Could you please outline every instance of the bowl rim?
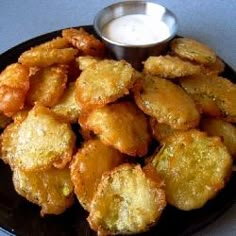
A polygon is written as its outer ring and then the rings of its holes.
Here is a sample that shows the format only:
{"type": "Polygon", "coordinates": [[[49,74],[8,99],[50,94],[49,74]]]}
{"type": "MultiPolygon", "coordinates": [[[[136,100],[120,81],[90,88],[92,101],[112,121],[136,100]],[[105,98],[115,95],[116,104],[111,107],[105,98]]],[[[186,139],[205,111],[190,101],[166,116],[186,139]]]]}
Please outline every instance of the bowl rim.
{"type": "MultiPolygon", "coordinates": [[[[158,3],[149,1],[141,0],[131,1],[133,0],[127,0],[129,1],[125,1],[119,2],[109,5],[98,11],[94,18],[93,25],[95,31],[102,40],[107,43],[111,44],[115,46],[118,46],[126,48],[147,48],[159,45],[160,44],[168,42],[176,36],[178,28],[178,20],[176,16],[171,10],[164,6],[158,3]],[[98,22],[100,18],[103,14],[106,11],[111,8],[117,7],[123,5],[138,5],[141,4],[148,4],[157,6],[163,8],[174,20],[175,29],[166,39],[152,43],[146,44],[130,44],[118,42],[110,39],[102,34],[102,30],[101,32],[99,25],[98,27],[98,22]]],[[[124,16],[126,15],[121,15],[124,16]]]]}

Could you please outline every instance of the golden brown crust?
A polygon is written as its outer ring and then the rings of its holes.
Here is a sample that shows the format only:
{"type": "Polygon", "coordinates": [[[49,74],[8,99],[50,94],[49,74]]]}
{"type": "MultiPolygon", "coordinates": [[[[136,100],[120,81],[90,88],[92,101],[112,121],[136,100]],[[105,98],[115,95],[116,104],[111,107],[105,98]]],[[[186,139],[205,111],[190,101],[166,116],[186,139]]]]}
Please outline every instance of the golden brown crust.
{"type": "Polygon", "coordinates": [[[99,62],[101,59],[96,57],[90,56],[80,56],[76,58],[76,62],[79,68],[79,69],[83,71],[84,70],[90,66],[94,64],[99,62]]]}
{"type": "Polygon", "coordinates": [[[76,101],[75,94],[75,83],[70,83],[62,96],[58,102],[52,107],[52,111],[66,121],[72,123],[76,123],[78,120],[79,114],[81,113],[81,109],[79,105],[76,101]]]}
{"type": "Polygon", "coordinates": [[[228,149],[230,154],[235,158],[236,156],[236,127],[232,124],[223,120],[215,118],[210,117],[206,117],[202,119],[201,118],[200,127],[203,131],[204,131],[210,136],[219,136],[222,140],[222,141],[228,149]]]}
{"type": "Polygon", "coordinates": [[[154,118],[150,118],[149,122],[153,137],[158,141],[161,143],[168,137],[174,134],[174,132],[178,132],[178,130],[172,128],[168,125],[163,123],[158,123],[156,119],[154,118]]]}
{"type": "Polygon", "coordinates": [[[214,117],[219,117],[221,116],[221,112],[219,108],[215,102],[211,97],[206,95],[207,94],[189,94],[194,101],[198,110],[200,114],[207,114],[214,117]]]}
{"type": "Polygon", "coordinates": [[[18,60],[18,61],[24,65],[31,67],[45,67],[53,65],[63,64],[67,64],[74,60],[78,52],[77,49],[71,48],[64,48],[60,49],[56,48],[49,48],[45,50],[45,48],[33,48],[29,50],[22,53],[18,60]]]}
{"type": "Polygon", "coordinates": [[[168,124],[175,129],[181,129],[185,130],[197,126],[200,118],[199,112],[198,112],[192,99],[186,94],[184,90],[177,85],[165,79],[156,76],[146,75],[142,79],[138,81],[134,88],[134,94],[135,102],[143,112],[155,118],[160,123],[168,124]]]}
{"type": "Polygon", "coordinates": [[[236,122],[236,85],[227,79],[219,76],[213,75],[207,75],[199,74],[180,79],[180,83],[187,93],[193,98],[200,108],[200,111],[209,115],[217,116],[225,119],[230,122],[236,122]]]}
{"type": "Polygon", "coordinates": [[[136,79],[134,75],[134,71],[130,64],[124,61],[103,60],[90,66],[85,70],[81,73],[80,77],[76,80],[76,96],[77,102],[81,105],[84,110],[95,109],[93,108],[101,107],[108,103],[116,101],[119,98],[125,95],[129,94],[129,90],[133,85],[136,79]]]}
{"type": "Polygon", "coordinates": [[[20,124],[19,122],[15,122],[13,123],[12,123],[5,128],[3,133],[1,135],[1,158],[4,162],[5,164],[9,164],[12,169],[13,169],[13,164],[15,156],[17,139],[17,134],[20,124]]]}
{"type": "Polygon", "coordinates": [[[173,56],[168,55],[164,56],[152,56],[147,59],[144,63],[144,72],[152,75],[156,75],[165,78],[172,79],[177,77],[181,77],[198,73],[200,73],[201,69],[200,65],[195,65],[189,62],[180,59],[180,58],[173,56]]]}
{"type": "Polygon", "coordinates": [[[215,63],[216,59],[216,55],[215,52],[206,45],[196,40],[189,38],[176,38],[170,44],[172,52],[180,57],[184,59],[187,59],[191,61],[194,61],[201,64],[210,64],[215,63]]]}
{"type": "Polygon", "coordinates": [[[66,88],[67,76],[65,68],[60,66],[53,66],[51,67],[47,67],[42,69],[38,71],[32,76],[30,78],[30,88],[27,95],[27,99],[26,99],[28,104],[33,106],[36,102],[38,102],[47,107],[51,107],[56,104],[64,92],[65,88],[66,88]]]}
{"type": "Polygon", "coordinates": [[[62,35],[64,39],[65,39],[69,42],[76,48],[78,49],[80,54],[84,55],[88,55],[93,56],[102,57],[104,56],[105,48],[104,44],[98,39],[93,35],[87,32],[82,28],[77,29],[71,28],[70,29],[66,29],[62,31],[62,35]]]}
{"type": "Polygon", "coordinates": [[[162,212],[166,205],[165,194],[161,187],[163,183],[148,177],[142,170],[140,166],[135,166],[128,164],[124,164],[103,175],[100,183],[91,204],[91,208],[88,220],[92,229],[98,232],[98,235],[132,234],[143,232],[148,230],[151,226],[157,222],[162,212]]]}
{"type": "Polygon", "coordinates": [[[51,40],[41,44],[34,47],[34,49],[45,49],[43,50],[52,49],[59,49],[66,48],[70,47],[70,46],[69,42],[65,39],[61,37],[56,37],[51,40]]]}
{"type": "Polygon", "coordinates": [[[100,137],[101,141],[106,144],[112,146],[117,149],[121,152],[133,156],[143,156],[147,154],[150,137],[147,119],[143,113],[131,102],[121,102],[104,106],[104,107],[96,109],[84,116],[80,117],[79,121],[84,129],[91,130],[100,137]]]}
{"type": "Polygon", "coordinates": [[[27,172],[16,168],[13,172],[13,181],[15,189],[17,193],[25,198],[29,201],[35,203],[41,207],[40,215],[43,216],[47,214],[53,214],[58,215],[62,213],[73,204],[74,200],[73,193],[73,186],[70,177],[70,173],[68,168],[63,169],[59,169],[53,168],[43,171],[39,172],[27,172]]]}
{"type": "Polygon", "coordinates": [[[75,193],[79,201],[84,208],[89,211],[91,202],[94,195],[96,191],[98,183],[100,182],[101,177],[104,172],[112,170],[115,167],[125,162],[125,156],[115,149],[111,147],[105,145],[99,140],[91,140],[86,142],[85,142],[82,148],[80,148],[74,157],[70,167],[71,175],[71,179],[73,183],[75,189],[75,193]]]}
{"type": "Polygon", "coordinates": [[[214,75],[218,75],[222,72],[224,71],[225,67],[225,65],[223,61],[218,57],[217,57],[215,62],[211,64],[207,65],[202,65],[201,69],[203,74],[214,75]]]}
{"type": "Polygon", "coordinates": [[[165,183],[165,190],[168,203],[182,210],[190,210],[203,207],[206,202],[217,194],[225,185],[226,181],[230,175],[232,170],[232,159],[226,148],[218,137],[209,137],[204,133],[197,130],[191,130],[184,132],[178,132],[166,139],[162,148],[154,157],[152,164],[156,169],[158,173],[163,179],[165,183]]]}
{"type": "Polygon", "coordinates": [[[17,121],[4,131],[2,137],[2,159],[13,168],[17,167],[23,170],[31,171],[44,170],[52,167],[63,168],[71,160],[73,152],[75,140],[75,137],[69,125],[58,120],[54,113],[42,106],[36,105],[28,114],[28,115],[21,123],[17,121]]]}
{"type": "Polygon", "coordinates": [[[20,110],[24,107],[25,98],[29,88],[29,69],[26,67],[18,63],[15,63],[8,66],[1,72],[0,77],[0,112],[4,113],[7,116],[11,116],[15,113],[20,110]]]}

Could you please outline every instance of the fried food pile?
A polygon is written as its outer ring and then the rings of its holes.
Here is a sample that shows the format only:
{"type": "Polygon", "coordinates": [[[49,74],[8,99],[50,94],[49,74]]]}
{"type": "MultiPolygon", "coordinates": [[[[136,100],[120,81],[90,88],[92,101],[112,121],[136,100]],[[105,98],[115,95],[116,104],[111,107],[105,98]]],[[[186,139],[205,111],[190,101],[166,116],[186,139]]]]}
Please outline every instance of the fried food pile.
{"type": "Polygon", "coordinates": [[[6,67],[0,74],[0,127],[3,131],[1,135],[1,159],[10,166],[13,173],[13,182],[16,192],[31,202],[41,207],[41,215],[51,214],[58,215],[73,205],[75,198],[89,214],[88,219],[89,226],[100,235],[134,234],[146,231],[156,224],[167,204],[171,205],[181,210],[188,211],[202,207],[224,187],[231,176],[233,160],[236,156],[236,85],[220,75],[224,70],[224,64],[211,48],[193,39],[187,38],[176,38],[171,41],[166,55],[157,56],[153,55],[143,62],[143,71],[137,71],[127,62],[123,60],[118,61],[109,57],[103,43],[93,35],[81,29],[64,29],[60,36],[22,53],[16,62],[6,67]]]}

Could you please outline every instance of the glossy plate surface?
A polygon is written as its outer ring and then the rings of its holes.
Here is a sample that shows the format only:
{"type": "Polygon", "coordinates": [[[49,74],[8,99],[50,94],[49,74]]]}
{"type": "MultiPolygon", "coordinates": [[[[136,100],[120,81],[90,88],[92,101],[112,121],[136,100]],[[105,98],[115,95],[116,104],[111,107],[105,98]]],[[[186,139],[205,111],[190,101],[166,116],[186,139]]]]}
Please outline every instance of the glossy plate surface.
{"type": "MultiPolygon", "coordinates": [[[[90,230],[89,226],[86,220],[87,214],[77,202],[68,210],[63,214],[59,216],[47,216],[41,219],[38,207],[30,203],[18,195],[14,190],[11,178],[12,174],[9,167],[0,160],[0,230],[10,235],[18,235],[51,236],[55,235],[60,236],[68,235],[89,236],[94,236],[97,234],[90,230]]],[[[195,232],[214,221],[219,216],[223,214],[234,202],[236,198],[236,174],[233,174],[226,187],[218,194],[216,198],[210,201],[201,209],[188,212],[180,211],[170,206],[166,208],[158,224],[148,232],[140,235],[146,236],[151,235],[189,235],[195,232]]],[[[30,40],[11,49],[0,55],[0,71],[4,69],[8,64],[15,62],[20,54],[24,51],[35,45],[42,43],[59,35],[61,31],[55,31],[30,40]]],[[[227,64],[223,75],[232,81],[236,81],[236,74],[227,64]]],[[[89,32],[94,33],[92,26],[80,26],[85,28],[89,32]]]]}

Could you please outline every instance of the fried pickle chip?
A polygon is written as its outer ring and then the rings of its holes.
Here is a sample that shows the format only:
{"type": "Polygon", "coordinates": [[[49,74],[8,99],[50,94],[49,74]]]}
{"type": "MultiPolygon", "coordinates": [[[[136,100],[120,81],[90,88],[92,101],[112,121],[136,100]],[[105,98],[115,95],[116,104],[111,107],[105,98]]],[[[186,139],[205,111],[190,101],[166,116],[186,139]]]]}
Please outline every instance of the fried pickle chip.
{"type": "Polygon", "coordinates": [[[103,60],[90,66],[85,70],[81,73],[80,77],[76,80],[76,96],[77,100],[81,105],[83,109],[89,109],[103,106],[108,103],[116,101],[119,98],[129,93],[129,90],[133,85],[136,79],[135,75],[134,70],[131,65],[124,61],[103,60]]]}
{"type": "Polygon", "coordinates": [[[74,199],[73,194],[73,185],[70,178],[70,173],[69,168],[60,169],[52,168],[44,171],[38,172],[29,172],[21,170],[17,167],[13,172],[13,181],[15,189],[19,195],[27,199],[27,200],[40,206],[41,208],[40,214],[43,216],[47,214],[53,214],[58,215],[62,213],[73,204],[74,199]]]}
{"type": "Polygon", "coordinates": [[[17,134],[19,127],[19,123],[15,123],[15,122],[10,124],[6,127],[1,135],[1,149],[0,154],[1,154],[0,158],[2,159],[5,164],[9,164],[11,168],[12,170],[13,168],[13,162],[15,155],[14,157],[15,152],[15,148],[17,140],[17,134]]]}
{"type": "Polygon", "coordinates": [[[89,211],[91,202],[93,197],[101,178],[103,173],[111,170],[115,167],[125,162],[125,156],[115,149],[111,147],[105,145],[99,140],[91,140],[84,143],[83,147],[79,149],[73,159],[72,163],[70,167],[71,173],[71,179],[73,183],[75,189],[75,193],[79,201],[84,208],[89,211]]]}
{"type": "Polygon", "coordinates": [[[96,57],[88,56],[79,56],[80,57],[76,58],[76,61],[78,65],[79,69],[83,71],[84,70],[90,66],[100,61],[102,59],[100,59],[96,57]]]}
{"type": "Polygon", "coordinates": [[[66,29],[62,31],[62,36],[76,48],[78,49],[80,54],[85,55],[87,55],[101,57],[103,56],[105,51],[105,47],[103,43],[98,39],[93,36],[95,35],[90,34],[87,32],[82,28],[78,29],[70,28],[71,29],[66,29]]]}
{"type": "Polygon", "coordinates": [[[158,123],[156,119],[154,118],[150,118],[150,125],[153,137],[158,141],[161,143],[168,137],[174,134],[174,132],[178,132],[177,130],[172,128],[168,125],[163,123],[158,123]]]}
{"type": "Polygon", "coordinates": [[[201,67],[199,65],[195,65],[189,62],[185,61],[182,60],[178,57],[167,55],[165,56],[150,56],[144,63],[144,72],[147,73],[154,75],[160,76],[160,77],[172,79],[172,78],[181,77],[198,73],[201,71],[201,67]]]}
{"type": "Polygon", "coordinates": [[[207,65],[203,65],[201,69],[203,74],[213,75],[217,75],[224,71],[225,67],[225,65],[223,61],[218,57],[217,57],[215,62],[211,64],[207,65]]]}
{"type": "Polygon", "coordinates": [[[39,47],[40,48],[33,48],[27,51],[23,52],[19,58],[18,57],[18,61],[24,65],[31,67],[45,67],[53,65],[63,64],[67,64],[74,60],[78,52],[77,49],[71,48],[64,48],[60,49],[56,48],[49,48],[47,49],[39,47]]]}
{"type": "Polygon", "coordinates": [[[59,168],[63,168],[71,159],[75,141],[75,136],[69,125],[58,120],[54,113],[41,105],[36,105],[28,114],[28,116],[21,122],[15,122],[4,130],[2,137],[2,159],[11,166],[12,169],[16,167],[26,171],[33,171],[49,169],[53,166],[59,168]]]}
{"type": "Polygon", "coordinates": [[[215,102],[211,97],[206,95],[207,94],[191,94],[191,98],[193,99],[200,114],[204,113],[214,117],[219,117],[221,116],[221,112],[219,108],[215,102]]]}
{"type": "Polygon", "coordinates": [[[210,199],[214,197],[225,185],[226,180],[228,180],[232,170],[232,159],[226,148],[218,137],[207,137],[206,133],[201,132],[197,130],[189,130],[191,131],[181,132],[169,137],[165,142],[162,148],[153,159],[151,163],[156,169],[158,174],[164,179],[165,185],[165,190],[167,198],[167,202],[176,207],[182,210],[190,210],[200,208],[210,199]]]}
{"type": "Polygon", "coordinates": [[[52,111],[65,120],[71,123],[76,123],[78,120],[79,115],[81,111],[81,109],[79,105],[76,101],[75,96],[75,83],[70,83],[68,87],[65,91],[63,95],[57,104],[52,107],[52,111]]]}
{"type": "Polygon", "coordinates": [[[27,95],[27,103],[33,106],[36,102],[38,102],[43,105],[47,107],[51,107],[57,103],[62,95],[66,87],[67,77],[66,71],[64,67],[60,66],[51,66],[53,67],[49,67],[43,68],[35,73],[34,75],[30,77],[30,88],[27,95]]]}
{"type": "Polygon", "coordinates": [[[143,156],[147,153],[150,140],[150,135],[148,131],[148,124],[147,120],[145,116],[133,103],[129,102],[121,102],[107,105],[101,108],[95,109],[85,116],[81,117],[79,121],[81,125],[84,129],[91,130],[100,137],[101,141],[106,144],[112,146],[117,149],[121,152],[127,154],[131,156],[143,156]]]}
{"type": "Polygon", "coordinates": [[[206,117],[202,119],[201,118],[200,127],[203,131],[204,131],[210,136],[217,136],[221,137],[222,140],[225,145],[228,149],[229,153],[234,157],[236,157],[236,127],[230,123],[227,122],[220,119],[210,117],[206,117]]]}
{"type": "Polygon", "coordinates": [[[8,66],[1,72],[0,77],[0,112],[7,116],[11,116],[15,113],[23,108],[26,95],[27,92],[29,88],[29,69],[26,67],[18,63],[15,63],[8,66]]]}
{"type": "Polygon", "coordinates": [[[140,166],[133,166],[129,164],[124,164],[103,175],[100,183],[99,183],[97,191],[92,201],[90,213],[88,219],[90,225],[92,229],[98,232],[98,235],[132,234],[143,232],[148,230],[151,226],[157,222],[162,212],[166,205],[165,194],[162,189],[163,181],[158,181],[148,177],[142,170],[140,166]]]}
{"type": "Polygon", "coordinates": [[[200,42],[193,39],[187,38],[177,38],[172,41],[170,45],[171,49],[174,53],[175,54],[184,59],[186,59],[202,64],[210,64],[215,63],[216,59],[216,55],[214,51],[207,46],[200,42]]]}
{"type": "Polygon", "coordinates": [[[135,102],[143,112],[155,118],[159,123],[163,123],[169,125],[175,129],[180,129],[185,130],[197,126],[199,122],[200,116],[193,101],[185,92],[182,88],[168,80],[155,76],[148,75],[144,75],[142,79],[138,81],[134,87],[134,94],[135,102]]]}
{"type": "Polygon", "coordinates": [[[236,122],[236,85],[227,79],[219,76],[213,75],[209,75],[197,74],[199,75],[194,75],[184,78],[180,78],[180,84],[185,90],[194,100],[198,106],[201,112],[211,115],[219,116],[230,122],[236,122]],[[202,100],[207,102],[202,103],[202,100]],[[203,99],[205,96],[205,100],[203,99]]]}
{"type": "Polygon", "coordinates": [[[69,42],[65,39],[61,37],[56,37],[51,40],[36,46],[36,47],[33,48],[36,49],[34,48],[39,49],[46,49],[44,50],[51,49],[56,49],[69,48],[70,46],[69,42]]]}

